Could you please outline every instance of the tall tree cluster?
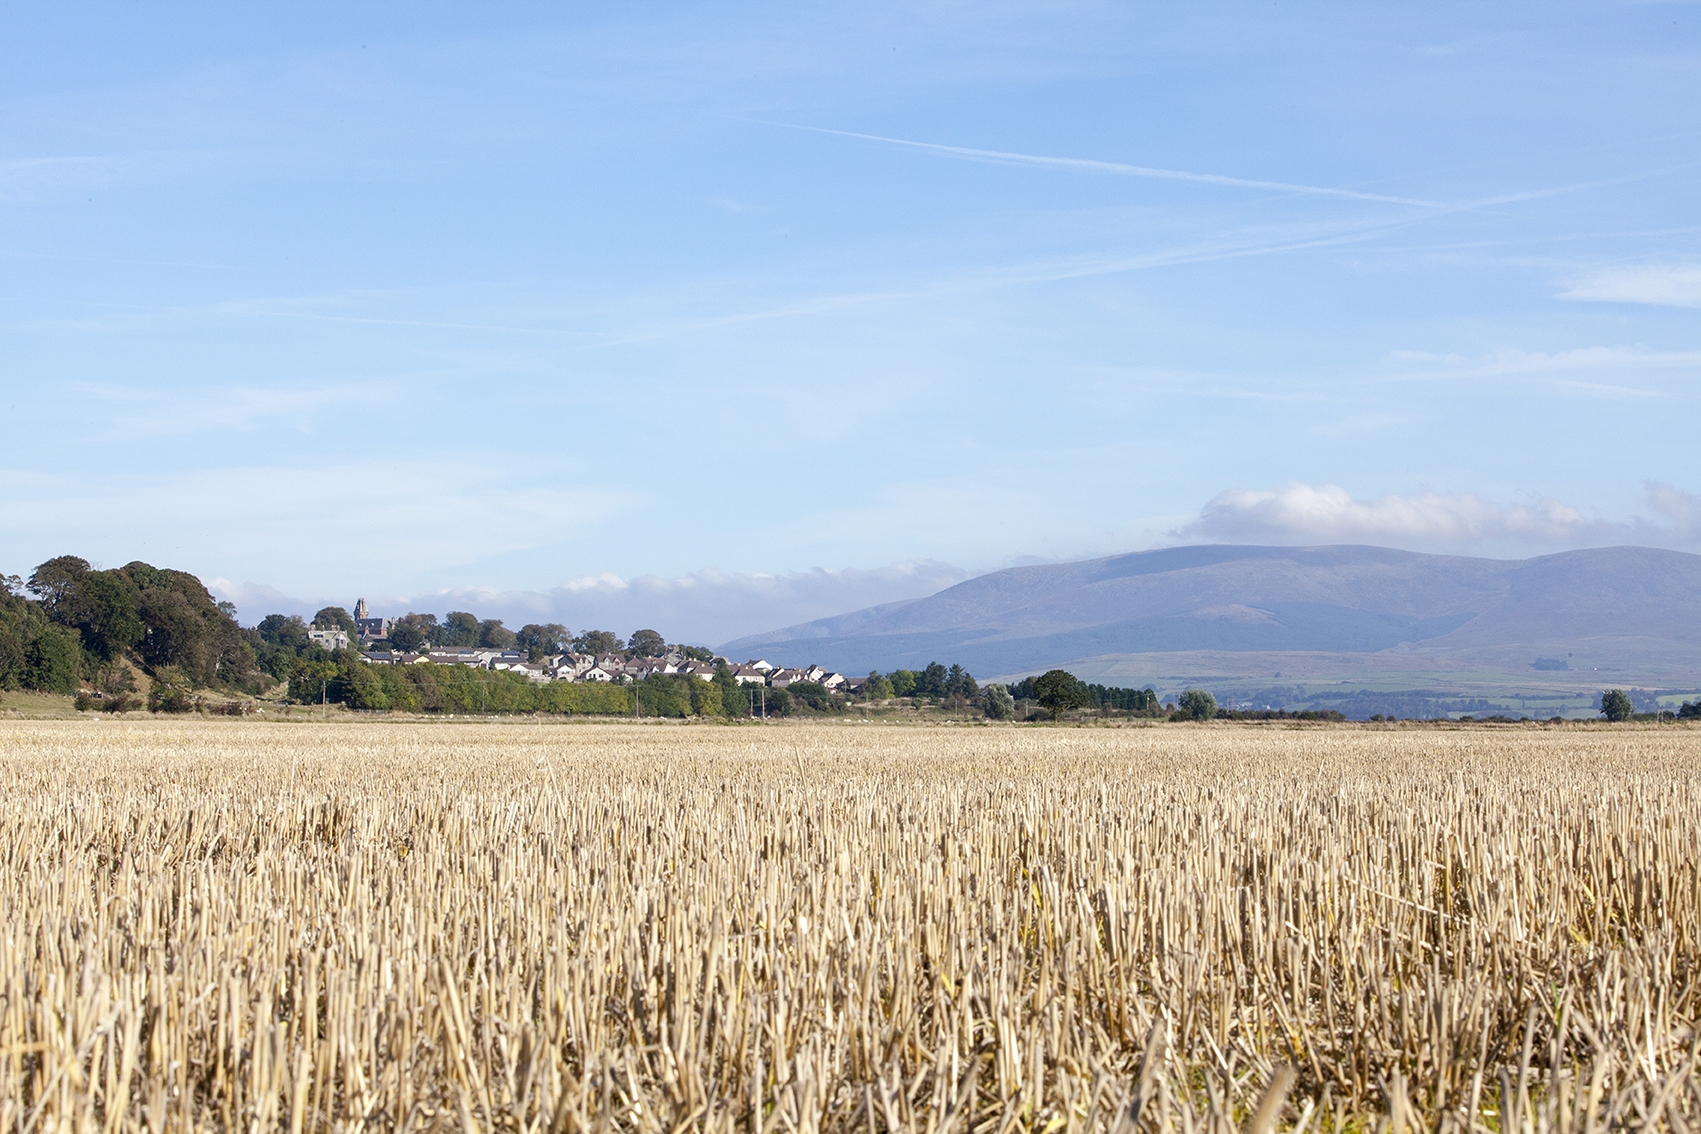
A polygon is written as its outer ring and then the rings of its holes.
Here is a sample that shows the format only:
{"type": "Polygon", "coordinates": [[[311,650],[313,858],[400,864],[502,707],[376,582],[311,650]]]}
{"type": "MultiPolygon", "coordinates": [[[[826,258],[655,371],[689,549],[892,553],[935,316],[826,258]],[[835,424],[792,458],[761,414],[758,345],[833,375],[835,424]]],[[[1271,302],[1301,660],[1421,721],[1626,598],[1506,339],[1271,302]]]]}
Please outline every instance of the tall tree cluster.
{"type": "Polygon", "coordinates": [[[194,575],[136,561],[117,569],[97,570],[85,559],[67,554],[41,563],[26,581],[9,576],[0,587],[0,688],[25,688],[64,693],[118,681],[117,674],[133,664],[156,677],[169,671],[171,679],[196,687],[250,688],[256,680],[254,652],[228,604],[218,604],[194,575]]]}

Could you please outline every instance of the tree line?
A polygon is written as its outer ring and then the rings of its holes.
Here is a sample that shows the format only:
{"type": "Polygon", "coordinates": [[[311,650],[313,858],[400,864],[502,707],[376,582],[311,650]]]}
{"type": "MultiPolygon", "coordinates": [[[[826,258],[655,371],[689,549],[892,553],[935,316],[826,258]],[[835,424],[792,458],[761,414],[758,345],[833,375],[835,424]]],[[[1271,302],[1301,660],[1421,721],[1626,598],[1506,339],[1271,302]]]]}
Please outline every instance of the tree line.
{"type": "Polygon", "coordinates": [[[1658,701],[1654,702],[1653,711],[1648,713],[1638,713],[1630,694],[1620,689],[1609,689],[1602,692],[1600,708],[1603,718],[1615,723],[1629,721],[1636,718],[1701,720],[1701,700],[1682,703],[1679,709],[1674,712],[1667,710],[1662,712],[1658,707],[1658,701]]]}
{"type": "Polygon", "coordinates": [[[1056,721],[1067,711],[1090,708],[1101,712],[1114,711],[1137,716],[1161,716],[1164,711],[1154,690],[1113,687],[1084,682],[1065,670],[1053,669],[1043,674],[1026,678],[1008,687],[1009,711],[1013,716],[1019,703],[1026,702],[1037,706],[1040,713],[1056,721]]]}
{"type": "Polygon", "coordinates": [[[287,698],[301,704],[339,704],[355,710],[466,713],[534,713],[626,715],[632,711],[633,697],[629,687],[597,683],[533,682],[523,675],[454,664],[372,665],[349,649],[322,661],[299,659],[288,676],[287,698]]]}

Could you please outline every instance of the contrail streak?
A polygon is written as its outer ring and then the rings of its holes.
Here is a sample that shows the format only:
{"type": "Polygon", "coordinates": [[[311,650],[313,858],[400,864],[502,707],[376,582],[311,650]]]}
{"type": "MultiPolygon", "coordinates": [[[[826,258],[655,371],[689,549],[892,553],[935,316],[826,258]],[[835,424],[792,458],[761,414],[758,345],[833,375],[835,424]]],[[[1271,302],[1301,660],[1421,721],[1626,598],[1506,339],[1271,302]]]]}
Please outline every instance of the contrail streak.
{"type": "Polygon", "coordinates": [[[1345,188],[1324,187],[1141,166],[1099,160],[1045,156],[979,149],[908,140],[819,127],[774,123],[789,128],[876,142],[956,157],[998,163],[1078,170],[1119,175],[1296,193],[1436,209],[1450,209],[1458,206],[1442,202],[1364,192],[1345,188]]]}

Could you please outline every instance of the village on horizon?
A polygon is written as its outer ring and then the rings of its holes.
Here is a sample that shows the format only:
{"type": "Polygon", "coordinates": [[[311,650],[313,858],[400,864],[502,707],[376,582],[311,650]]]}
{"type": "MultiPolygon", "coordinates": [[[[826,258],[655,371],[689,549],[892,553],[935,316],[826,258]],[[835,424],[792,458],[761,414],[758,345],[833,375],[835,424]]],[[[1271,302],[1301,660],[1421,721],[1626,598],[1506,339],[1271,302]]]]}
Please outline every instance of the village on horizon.
{"type": "Polygon", "coordinates": [[[445,664],[508,672],[539,682],[563,681],[626,684],[659,675],[678,675],[711,681],[724,666],[738,684],[783,689],[793,684],[814,683],[830,691],[855,694],[868,678],[851,677],[814,665],[801,668],[778,667],[762,659],[751,659],[741,665],[707,651],[669,645],[657,656],[632,656],[615,650],[596,653],[565,650],[533,657],[529,652],[511,648],[476,646],[434,646],[413,652],[375,648],[388,640],[400,620],[372,615],[364,598],[357,600],[353,617],[356,633],[353,641],[344,628],[310,627],[308,639],[328,650],[358,648],[363,661],[378,665],[445,664]]]}

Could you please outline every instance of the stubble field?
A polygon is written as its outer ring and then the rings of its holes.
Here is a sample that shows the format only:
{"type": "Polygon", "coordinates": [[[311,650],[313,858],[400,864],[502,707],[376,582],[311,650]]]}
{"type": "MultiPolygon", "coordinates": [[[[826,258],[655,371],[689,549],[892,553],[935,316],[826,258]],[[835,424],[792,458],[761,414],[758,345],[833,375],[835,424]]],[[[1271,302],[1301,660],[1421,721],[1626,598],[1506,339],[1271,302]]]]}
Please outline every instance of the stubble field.
{"type": "Polygon", "coordinates": [[[1694,1129],[1699,1122],[1696,960],[1701,954],[1701,731],[1183,727],[1080,729],[75,721],[0,724],[0,1130],[180,1130],[869,1131],[873,1134],[998,1134],[1092,1130],[1218,1134],[1258,1127],[1332,1131],[1694,1129]]]}

